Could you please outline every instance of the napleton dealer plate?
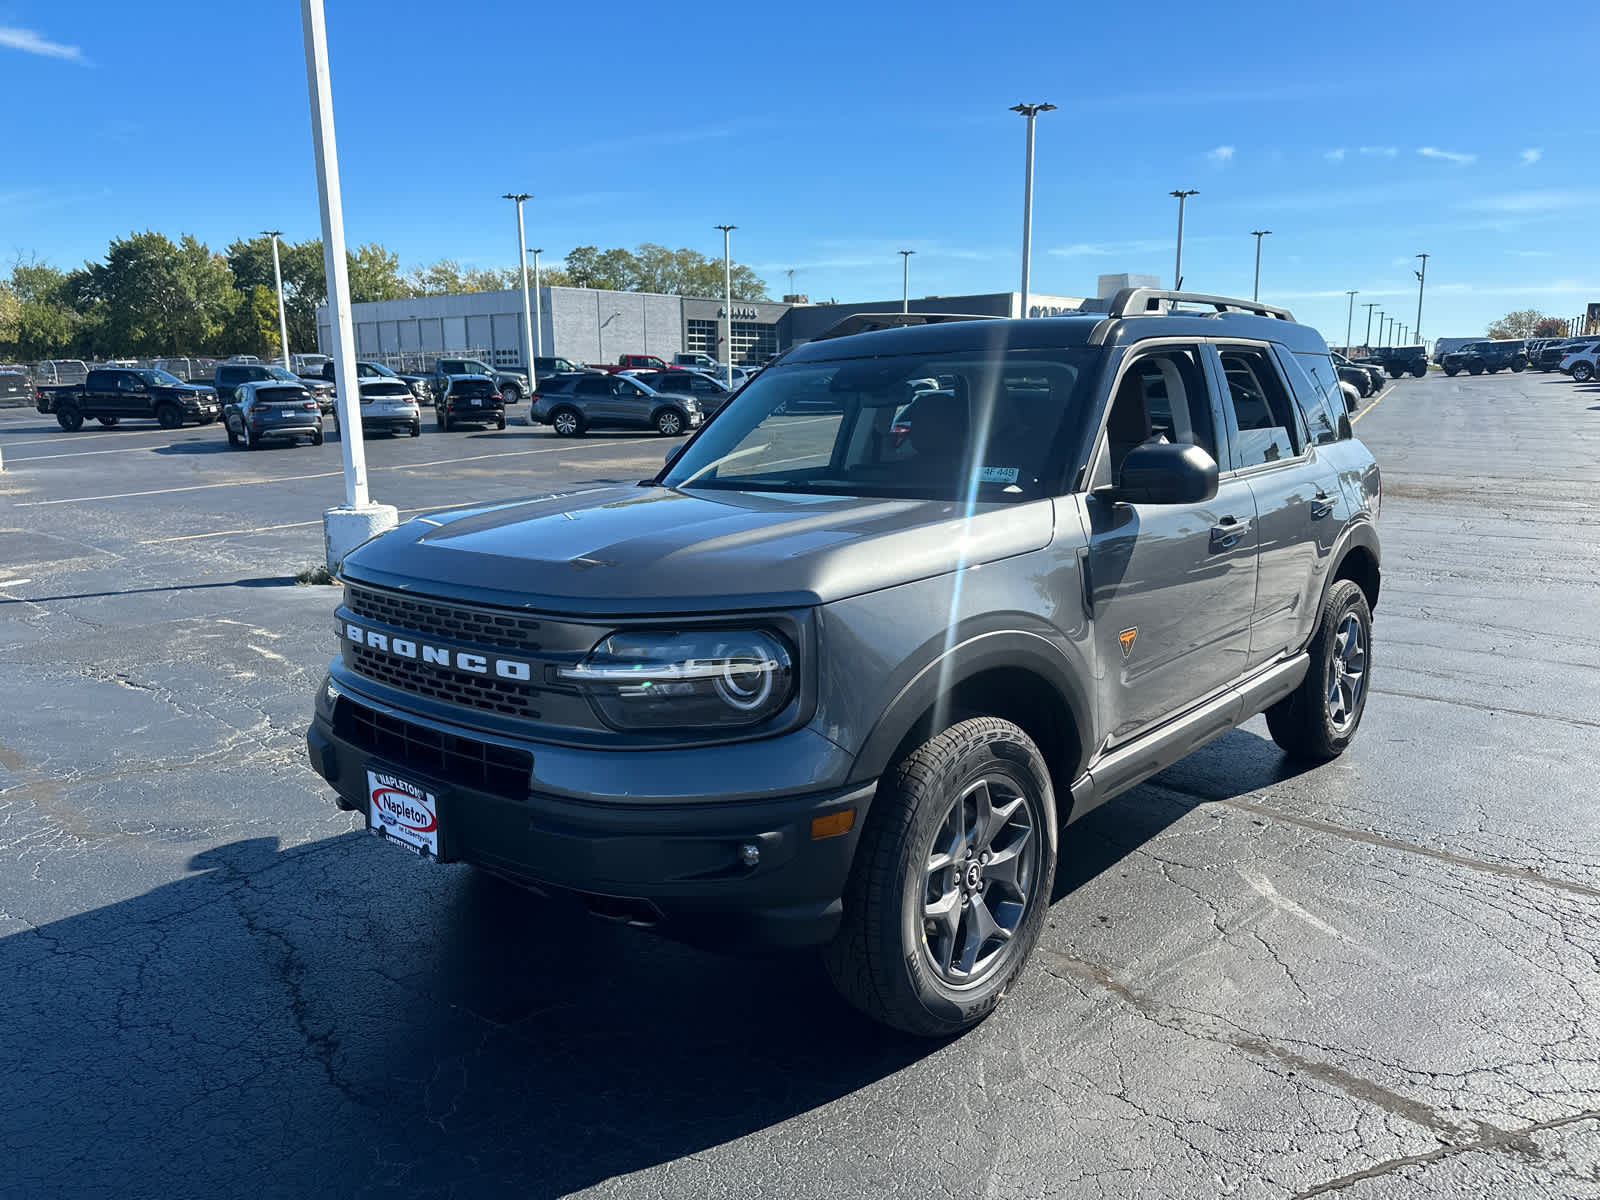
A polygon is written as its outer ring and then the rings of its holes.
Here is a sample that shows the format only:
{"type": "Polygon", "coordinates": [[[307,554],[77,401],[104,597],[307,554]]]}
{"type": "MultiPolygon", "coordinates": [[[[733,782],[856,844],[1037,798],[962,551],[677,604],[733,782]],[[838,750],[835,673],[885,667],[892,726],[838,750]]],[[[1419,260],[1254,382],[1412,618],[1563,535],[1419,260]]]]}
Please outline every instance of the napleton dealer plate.
{"type": "Polygon", "coordinates": [[[438,857],[437,799],[433,793],[421,786],[384,771],[370,769],[366,771],[369,794],[369,827],[386,835],[419,852],[438,857]]]}

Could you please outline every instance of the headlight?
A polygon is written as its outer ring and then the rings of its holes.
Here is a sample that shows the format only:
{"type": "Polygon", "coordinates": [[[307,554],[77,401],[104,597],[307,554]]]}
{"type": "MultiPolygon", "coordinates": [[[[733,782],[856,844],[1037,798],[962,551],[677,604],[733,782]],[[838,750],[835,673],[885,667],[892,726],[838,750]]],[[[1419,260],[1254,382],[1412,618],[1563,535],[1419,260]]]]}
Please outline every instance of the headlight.
{"type": "Polygon", "coordinates": [[[716,629],[678,632],[613,633],[596,646],[580,665],[558,671],[558,678],[579,686],[607,724],[624,729],[714,729],[757,725],[781,712],[793,698],[795,675],[791,650],[780,637],[765,631],[716,629]]]}

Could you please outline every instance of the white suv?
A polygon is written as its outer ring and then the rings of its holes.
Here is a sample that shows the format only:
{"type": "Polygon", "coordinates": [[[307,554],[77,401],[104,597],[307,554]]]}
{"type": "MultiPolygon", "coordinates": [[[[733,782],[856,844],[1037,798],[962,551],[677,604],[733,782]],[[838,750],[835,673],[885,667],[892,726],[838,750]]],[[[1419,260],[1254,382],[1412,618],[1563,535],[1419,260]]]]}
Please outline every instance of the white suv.
{"type": "Polygon", "coordinates": [[[1576,382],[1589,382],[1595,378],[1597,371],[1597,351],[1600,351],[1600,343],[1590,343],[1569,347],[1560,362],[1559,369],[1562,373],[1571,375],[1576,382]]]}

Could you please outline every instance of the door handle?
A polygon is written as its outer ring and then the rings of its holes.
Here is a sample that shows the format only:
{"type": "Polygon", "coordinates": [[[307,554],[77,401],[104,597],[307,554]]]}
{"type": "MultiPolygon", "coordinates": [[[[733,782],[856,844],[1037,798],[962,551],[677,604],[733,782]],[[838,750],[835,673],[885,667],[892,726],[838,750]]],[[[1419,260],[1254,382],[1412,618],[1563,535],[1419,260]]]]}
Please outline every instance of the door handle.
{"type": "Polygon", "coordinates": [[[1335,505],[1328,497],[1325,491],[1319,488],[1310,506],[1312,519],[1321,519],[1327,517],[1333,512],[1335,505]]]}
{"type": "Polygon", "coordinates": [[[1232,549],[1249,531],[1251,524],[1247,521],[1242,522],[1229,515],[1211,528],[1210,545],[1213,551],[1232,549]]]}

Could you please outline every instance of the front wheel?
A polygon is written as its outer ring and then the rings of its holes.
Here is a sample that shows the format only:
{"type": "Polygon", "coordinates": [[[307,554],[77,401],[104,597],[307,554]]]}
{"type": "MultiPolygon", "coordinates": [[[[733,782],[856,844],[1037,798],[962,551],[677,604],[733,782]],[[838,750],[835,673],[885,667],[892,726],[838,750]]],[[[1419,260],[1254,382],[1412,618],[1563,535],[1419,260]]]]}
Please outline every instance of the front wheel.
{"type": "Polygon", "coordinates": [[[1460,367],[1445,367],[1443,369],[1446,376],[1450,377],[1454,377],[1459,373],[1460,367]]]}
{"type": "Polygon", "coordinates": [[[120,418],[113,416],[101,416],[96,418],[101,425],[108,428],[116,426],[119,422],[120,418]]]}
{"type": "Polygon", "coordinates": [[[180,428],[183,423],[182,412],[173,404],[163,404],[157,409],[156,416],[159,424],[163,429],[174,430],[180,428]]]}
{"type": "Polygon", "coordinates": [[[1589,382],[1594,376],[1594,368],[1592,364],[1585,362],[1580,362],[1573,367],[1572,378],[1578,382],[1589,382]]]}
{"type": "Polygon", "coordinates": [[[1411,374],[1416,378],[1422,378],[1426,376],[1427,372],[1427,368],[1426,363],[1414,363],[1411,369],[1411,374]]]}
{"type": "Polygon", "coordinates": [[[55,414],[59,424],[65,431],[74,432],[80,430],[84,422],[83,414],[73,405],[57,405],[55,414]]]}
{"type": "Polygon", "coordinates": [[[1526,369],[1527,363],[1525,359],[1519,357],[1514,359],[1510,365],[1511,369],[1514,373],[1519,373],[1526,369]]]}
{"type": "Polygon", "coordinates": [[[1475,362],[1468,365],[1467,369],[1470,375],[1477,376],[1482,374],[1485,369],[1484,365],[1480,362],[1475,362]]]}
{"type": "Polygon", "coordinates": [[[830,977],[843,996],[873,1019],[906,1033],[939,1038],[970,1028],[991,1013],[1018,978],[1043,926],[1055,871],[1054,800],[1048,769],[1038,748],[1021,728],[1003,719],[980,717],[959,722],[913,750],[884,777],[869,815],[846,888],[841,930],[822,952],[830,977]]]}
{"type": "Polygon", "coordinates": [[[1335,581],[1325,599],[1315,635],[1309,647],[1310,669],[1297,690],[1265,711],[1272,739],[1292,757],[1324,762],[1340,755],[1353,739],[1361,721],[1370,687],[1371,651],[1371,611],[1365,595],[1357,584],[1348,579],[1335,581]]]}
{"type": "Polygon", "coordinates": [[[654,423],[656,431],[663,436],[678,436],[683,432],[684,424],[684,419],[676,410],[666,409],[657,414],[654,423]]]}
{"type": "Polygon", "coordinates": [[[510,405],[520,402],[522,394],[519,387],[513,384],[502,385],[501,392],[505,404],[510,405]]]}

